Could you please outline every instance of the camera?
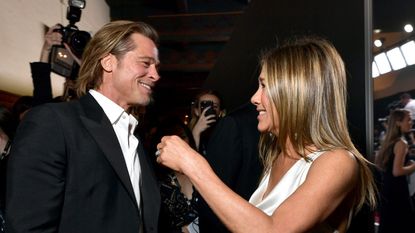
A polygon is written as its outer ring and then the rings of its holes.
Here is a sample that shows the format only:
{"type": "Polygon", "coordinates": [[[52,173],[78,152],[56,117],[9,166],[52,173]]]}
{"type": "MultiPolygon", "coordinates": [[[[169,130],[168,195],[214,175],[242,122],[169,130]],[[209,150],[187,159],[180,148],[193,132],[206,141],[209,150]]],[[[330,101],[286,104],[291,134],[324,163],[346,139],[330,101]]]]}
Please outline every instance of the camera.
{"type": "MultiPolygon", "coordinates": [[[[85,0],[68,0],[68,5],[66,18],[68,19],[69,23],[65,28],[62,24],[58,29],[54,30],[62,35],[62,43],[66,43],[69,47],[75,56],[80,59],[85,48],[87,44],[91,38],[91,36],[88,32],[79,30],[75,23],[79,22],[81,15],[81,11],[85,6],[85,0]]],[[[79,65],[75,61],[70,54],[63,45],[53,46],[49,58],[49,62],[51,65],[51,69],[53,72],[65,77],[73,80],[77,77],[79,69],[79,65]]]]}
{"type": "Polygon", "coordinates": [[[205,108],[211,107],[207,110],[206,109],[205,116],[214,115],[216,116],[216,112],[214,108],[214,104],[213,101],[202,101],[201,100],[200,105],[201,112],[203,112],[205,108]]]}
{"type": "Polygon", "coordinates": [[[58,29],[53,30],[62,34],[62,43],[64,43],[68,44],[74,54],[75,55],[79,58],[81,57],[84,50],[87,44],[91,38],[91,36],[88,32],[79,30],[75,25],[69,25],[65,27],[61,24],[59,29],[58,29]]]}

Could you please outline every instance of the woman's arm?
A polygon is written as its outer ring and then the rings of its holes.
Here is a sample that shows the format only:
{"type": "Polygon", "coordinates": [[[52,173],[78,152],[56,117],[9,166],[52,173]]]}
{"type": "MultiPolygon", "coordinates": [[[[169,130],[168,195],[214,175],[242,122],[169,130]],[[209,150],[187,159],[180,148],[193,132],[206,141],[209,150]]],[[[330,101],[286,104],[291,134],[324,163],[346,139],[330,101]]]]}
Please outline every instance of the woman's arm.
{"type": "Polygon", "coordinates": [[[223,183],[214,173],[205,159],[192,149],[183,141],[174,135],[163,138],[158,147],[162,152],[157,161],[171,168],[182,172],[189,177],[196,188],[215,213],[231,232],[242,233],[259,232],[263,233],[270,232],[303,232],[308,230],[318,223],[324,221],[344,199],[354,186],[357,175],[357,164],[354,158],[349,153],[344,151],[326,152],[315,161],[303,185],[293,194],[270,216],[254,206],[236,194],[223,183]]]}
{"type": "Polygon", "coordinates": [[[414,172],[415,170],[415,163],[411,161],[409,165],[405,165],[406,156],[408,151],[408,146],[406,142],[402,140],[399,140],[399,141],[395,143],[393,151],[394,155],[393,167],[393,171],[392,172],[394,176],[399,176],[408,175],[414,172]]]}

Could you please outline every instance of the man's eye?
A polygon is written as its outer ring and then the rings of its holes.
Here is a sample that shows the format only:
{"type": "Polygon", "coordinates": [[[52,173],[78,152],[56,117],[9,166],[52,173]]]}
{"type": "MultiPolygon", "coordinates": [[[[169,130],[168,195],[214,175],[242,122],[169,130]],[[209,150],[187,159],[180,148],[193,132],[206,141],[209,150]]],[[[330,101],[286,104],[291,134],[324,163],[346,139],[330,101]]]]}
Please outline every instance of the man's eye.
{"type": "Polygon", "coordinates": [[[148,62],[143,61],[142,63],[145,67],[149,67],[151,64],[152,63],[148,62]]]}

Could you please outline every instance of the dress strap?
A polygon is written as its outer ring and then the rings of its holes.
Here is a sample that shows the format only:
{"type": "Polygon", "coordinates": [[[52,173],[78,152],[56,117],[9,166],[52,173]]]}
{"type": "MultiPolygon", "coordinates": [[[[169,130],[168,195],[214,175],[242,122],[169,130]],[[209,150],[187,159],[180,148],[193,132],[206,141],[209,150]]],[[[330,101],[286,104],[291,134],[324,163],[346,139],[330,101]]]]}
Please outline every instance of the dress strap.
{"type": "Polygon", "coordinates": [[[326,151],[324,150],[318,150],[309,154],[304,158],[306,162],[310,162],[310,163],[314,161],[316,159],[322,154],[326,151]]]}

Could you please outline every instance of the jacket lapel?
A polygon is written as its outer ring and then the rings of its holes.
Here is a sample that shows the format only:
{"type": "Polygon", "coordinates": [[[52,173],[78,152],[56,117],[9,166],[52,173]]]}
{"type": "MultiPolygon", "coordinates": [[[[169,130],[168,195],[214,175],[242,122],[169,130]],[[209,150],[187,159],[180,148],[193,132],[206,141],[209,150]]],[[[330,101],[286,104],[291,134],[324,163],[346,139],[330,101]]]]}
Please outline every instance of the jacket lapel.
{"type": "Polygon", "coordinates": [[[138,208],[133,189],[128,172],[121,148],[118,141],[117,137],[109,120],[100,106],[93,97],[89,94],[88,94],[80,98],[80,102],[82,107],[85,114],[80,116],[80,118],[83,123],[85,127],[90,133],[95,140],[98,145],[102,150],[106,158],[109,162],[119,177],[122,183],[128,192],[136,206],[138,208]]]}

